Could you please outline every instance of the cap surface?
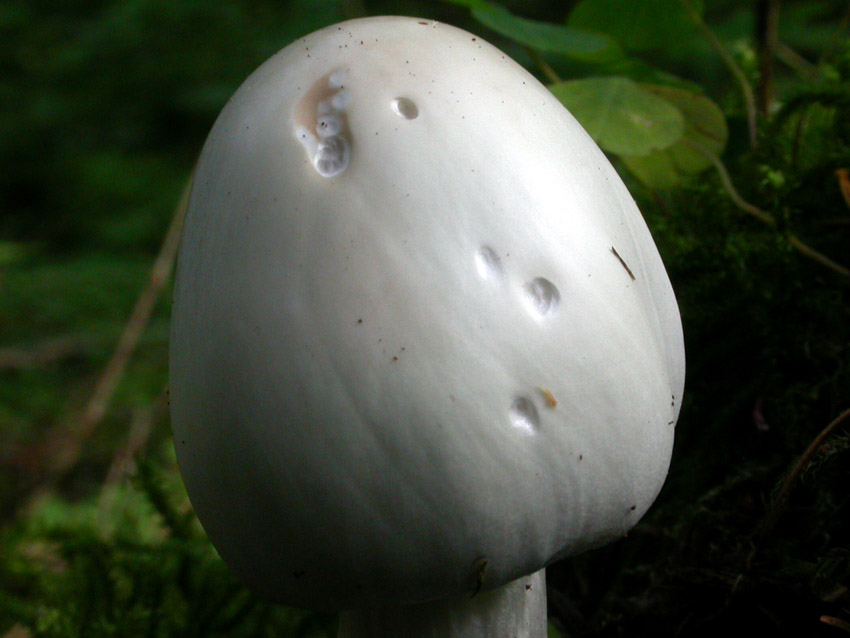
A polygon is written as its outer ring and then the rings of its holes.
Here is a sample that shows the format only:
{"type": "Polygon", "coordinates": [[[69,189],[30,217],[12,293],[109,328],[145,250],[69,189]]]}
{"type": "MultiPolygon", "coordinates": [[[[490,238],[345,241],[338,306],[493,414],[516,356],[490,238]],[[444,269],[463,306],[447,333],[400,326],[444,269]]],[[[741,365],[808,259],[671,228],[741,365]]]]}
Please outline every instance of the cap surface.
{"type": "Polygon", "coordinates": [[[572,117],[538,81],[494,47],[455,27],[415,18],[365,18],[330,27],[297,41],[262,65],[229,101],[209,136],[196,170],[179,258],[171,333],[171,406],[176,453],[193,506],[216,548],[238,576],[260,595],[290,604],[323,608],[420,601],[503,584],[556,559],[621,536],[636,523],[656,497],[666,475],[684,381],[683,337],[675,298],[653,241],[635,204],[606,158],[572,117]]]}

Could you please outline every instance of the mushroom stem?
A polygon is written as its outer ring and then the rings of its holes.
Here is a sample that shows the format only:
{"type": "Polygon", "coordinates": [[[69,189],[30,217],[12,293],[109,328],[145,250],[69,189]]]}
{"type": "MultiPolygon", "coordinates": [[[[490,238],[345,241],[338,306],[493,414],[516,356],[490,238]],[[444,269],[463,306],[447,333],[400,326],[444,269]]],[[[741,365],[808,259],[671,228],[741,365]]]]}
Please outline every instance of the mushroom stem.
{"type": "Polygon", "coordinates": [[[409,606],[395,606],[346,611],[340,615],[339,638],[360,638],[403,635],[418,638],[494,638],[508,636],[520,638],[545,638],[547,631],[547,620],[545,570],[541,570],[510,582],[498,589],[473,595],[409,606]]]}

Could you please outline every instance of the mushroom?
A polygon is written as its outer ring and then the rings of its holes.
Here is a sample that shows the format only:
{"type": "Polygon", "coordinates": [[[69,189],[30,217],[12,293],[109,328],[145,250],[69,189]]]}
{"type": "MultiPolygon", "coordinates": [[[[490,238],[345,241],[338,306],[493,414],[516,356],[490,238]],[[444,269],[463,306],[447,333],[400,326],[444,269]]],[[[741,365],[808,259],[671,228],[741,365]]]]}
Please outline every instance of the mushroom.
{"type": "Polygon", "coordinates": [[[543,85],[504,54],[474,35],[434,21],[402,17],[356,19],[321,30],[291,44],[256,70],[228,102],[208,137],[197,166],[182,239],[174,297],[170,353],[171,413],[179,465],[195,512],[224,561],[249,588],[270,601],[342,612],[341,635],[545,636],[545,565],[619,538],[637,523],[658,494],[667,472],[684,381],[683,339],[675,297],[657,250],[636,205],[603,153],[543,85]]]}

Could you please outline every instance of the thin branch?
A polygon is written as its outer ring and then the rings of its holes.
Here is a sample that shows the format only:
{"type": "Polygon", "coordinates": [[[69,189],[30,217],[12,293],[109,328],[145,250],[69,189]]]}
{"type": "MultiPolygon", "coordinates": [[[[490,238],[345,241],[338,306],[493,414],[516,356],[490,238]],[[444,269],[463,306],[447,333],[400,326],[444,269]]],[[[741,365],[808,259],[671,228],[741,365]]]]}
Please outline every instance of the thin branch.
{"type": "Polygon", "coordinates": [[[561,82],[562,80],[558,74],[539,52],[531,47],[525,47],[526,50],[540,69],[547,81],[553,84],[561,82]]]}
{"type": "Polygon", "coordinates": [[[814,261],[845,277],[850,278],[850,269],[836,262],[825,255],[809,246],[793,234],[788,234],[788,240],[790,245],[802,254],[814,261]]]}
{"type": "MultiPolygon", "coordinates": [[[[778,519],[780,511],[784,504],[793,485],[811,461],[824,442],[850,415],[850,409],[846,409],[824,428],[809,445],[797,461],[773,500],[769,509],[763,520],[762,528],[760,534],[760,542],[770,535],[778,519]]],[[[756,552],[755,548],[747,560],[751,561],[756,552]]]]}
{"type": "Polygon", "coordinates": [[[758,44],[759,74],[758,91],[760,112],[764,115],[768,115],[770,106],[773,100],[774,64],[778,43],[779,0],[758,0],[757,7],[756,32],[756,40],[758,44]]]}
{"type": "Polygon", "coordinates": [[[821,73],[817,66],[809,61],[795,50],[785,43],[780,41],[776,47],[776,56],[780,61],[803,78],[810,81],[815,80],[821,77],[821,73]]]}
{"type": "Polygon", "coordinates": [[[683,137],[681,141],[699,153],[710,162],[715,168],[728,195],[735,205],[742,210],[763,222],[772,226],[776,226],[776,220],[771,214],[746,201],[739,193],[732,182],[729,174],[725,166],[718,156],[702,145],[683,137]]]}
{"type": "Polygon", "coordinates": [[[774,510],[780,506],[784,501],[792,485],[808,464],[826,439],[850,416],[850,409],[846,409],[841,413],[820,432],[810,444],[801,456],[782,486],[774,501],[771,509],[774,510]]]}
{"type": "Polygon", "coordinates": [[[166,384],[160,395],[153,403],[134,410],[127,435],[125,440],[115,453],[104,483],[108,485],[116,483],[135,470],[135,457],[146,445],[155,426],[167,414],[167,400],[168,388],[166,384]]]}
{"type": "Polygon", "coordinates": [[[820,621],[825,624],[841,629],[850,634],[850,622],[844,620],[833,616],[822,615],[820,618],[820,621]]]}
{"type": "Polygon", "coordinates": [[[746,109],[749,134],[751,144],[755,144],[757,133],[757,116],[756,103],[753,90],[743,71],[713,32],[705,22],[700,14],[688,0],[678,0],[688,15],[721,59],[738,83],[742,93],[746,109]]]}
{"type": "Polygon", "coordinates": [[[821,431],[810,444],[797,461],[783,483],[773,500],[767,512],[761,522],[757,540],[753,545],[745,561],[746,568],[749,569],[765,540],[770,536],[778,520],[782,508],[794,483],[808,465],[825,440],[850,416],[850,408],[840,414],[821,431]]]}
{"type": "Polygon", "coordinates": [[[840,168],[835,172],[839,187],[839,189],[846,204],[850,209],[850,169],[844,168],[840,168]]]}
{"type": "Polygon", "coordinates": [[[12,347],[6,347],[0,348],[0,371],[10,369],[16,370],[40,368],[54,364],[64,359],[85,353],[88,345],[80,339],[75,337],[65,336],[49,339],[41,342],[30,348],[12,347]]]}
{"type": "MultiPolygon", "coordinates": [[[[697,152],[704,156],[715,168],[721,180],[722,185],[733,203],[740,209],[764,223],[773,227],[778,226],[775,217],[770,213],[746,201],[736,189],[725,166],[718,156],[699,143],[683,138],[681,141],[697,152]]],[[[795,235],[790,233],[786,236],[791,246],[801,254],[826,267],[844,277],[850,278],[850,269],[834,261],[802,241],[795,235]]]]}
{"type": "Polygon", "coordinates": [[[60,427],[60,431],[47,436],[47,440],[55,445],[47,460],[48,482],[62,476],[77,462],[85,443],[92,435],[100,423],[146,327],[163,289],[170,278],[175,260],[187,204],[190,179],[175,210],[158,255],[153,264],[147,285],[140,294],[110,359],[103,371],[81,415],[70,422],[60,427]]]}

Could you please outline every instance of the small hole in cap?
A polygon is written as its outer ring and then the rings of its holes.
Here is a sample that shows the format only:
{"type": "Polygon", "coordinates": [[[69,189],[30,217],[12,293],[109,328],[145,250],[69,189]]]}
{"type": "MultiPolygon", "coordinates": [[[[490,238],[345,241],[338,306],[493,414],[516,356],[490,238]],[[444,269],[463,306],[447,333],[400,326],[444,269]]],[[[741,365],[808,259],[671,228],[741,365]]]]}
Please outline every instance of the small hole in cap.
{"type": "Polygon", "coordinates": [[[560,298],[560,294],[557,287],[550,281],[542,277],[538,277],[524,285],[524,290],[525,298],[529,306],[538,316],[543,317],[552,314],[558,305],[560,298]]]}
{"type": "Polygon", "coordinates": [[[530,398],[523,396],[519,396],[514,399],[511,404],[509,410],[509,417],[512,425],[527,434],[535,434],[540,424],[540,418],[537,409],[530,398]]]}
{"type": "Polygon", "coordinates": [[[412,100],[402,97],[394,99],[391,104],[393,111],[399,116],[405,119],[411,120],[417,118],[419,113],[418,107],[416,105],[412,100]]]}

